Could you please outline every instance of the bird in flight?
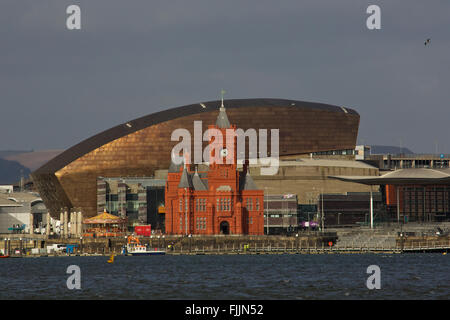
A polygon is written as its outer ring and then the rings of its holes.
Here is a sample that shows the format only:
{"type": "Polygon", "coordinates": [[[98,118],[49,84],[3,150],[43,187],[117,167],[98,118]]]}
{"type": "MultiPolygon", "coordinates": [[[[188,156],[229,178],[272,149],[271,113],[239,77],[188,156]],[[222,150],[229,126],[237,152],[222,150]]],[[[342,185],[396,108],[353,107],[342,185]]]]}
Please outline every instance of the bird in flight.
{"type": "Polygon", "coordinates": [[[430,39],[431,40],[429,37],[428,40],[427,38],[424,44],[425,46],[430,43],[430,39]]]}

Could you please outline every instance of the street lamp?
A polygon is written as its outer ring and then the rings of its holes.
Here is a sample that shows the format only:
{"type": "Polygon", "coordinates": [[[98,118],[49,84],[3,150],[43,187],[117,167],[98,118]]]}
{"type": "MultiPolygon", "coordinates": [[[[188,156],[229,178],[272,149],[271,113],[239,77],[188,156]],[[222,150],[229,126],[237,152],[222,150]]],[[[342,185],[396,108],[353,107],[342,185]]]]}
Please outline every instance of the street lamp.
{"type": "Polygon", "coordinates": [[[320,192],[321,202],[321,214],[320,212],[321,220],[321,230],[323,233],[324,229],[324,205],[322,204],[324,204],[323,200],[324,202],[323,195],[323,188],[321,188],[321,194],[320,192]]]}
{"type": "Polygon", "coordinates": [[[267,230],[266,234],[269,235],[269,218],[268,203],[269,200],[268,195],[267,187],[265,187],[266,193],[267,197],[266,204],[266,212],[267,226],[267,230]]]}
{"type": "Polygon", "coordinates": [[[80,241],[80,245],[79,249],[80,255],[82,252],[82,241],[83,237],[81,236],[79,237],[80,241]]]}

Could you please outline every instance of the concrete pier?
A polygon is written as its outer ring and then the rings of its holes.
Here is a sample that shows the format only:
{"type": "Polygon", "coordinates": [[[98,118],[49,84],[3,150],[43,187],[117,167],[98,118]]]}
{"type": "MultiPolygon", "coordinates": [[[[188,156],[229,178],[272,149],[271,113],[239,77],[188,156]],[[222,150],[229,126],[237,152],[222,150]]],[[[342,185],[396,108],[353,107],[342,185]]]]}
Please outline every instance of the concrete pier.
{"type": "Polygon", "coordinates": [[[50,213],[47,213],[46,216],[46,235],[49,235],[50,233],[51,225],[50,227],[51,220],[50,213]]]}
{"type": "Polygon", "coordinates": [[[77,214],[77,222],[78,220],[77,227],[78,227],[77,232],[77,236],[79,237],[81,236],[83,231],[82,228],[83,227],[82,224],[82,212],[79,210],[77,214]]]}
{"type": "Polygon", "coordinates": [[[69,217],[70,222],[70,226],[69,231],[70,237],[76,237],[77,233],[77,219],[76,214],[77,214],[76,210],[72,209],[71,209],[69,213],[70,215],[70,219],[69,217]]]}
{"type": "Polygon", "coordinates": [[[64,233],[63,230],[64,212],[62,210],[60,213],[60,233],[63,238],[64,233]]]}
{"type": "Polygon", "coordinates": [[[63,237],[66,238],[69,236],[68,223],[69,222],[68,219],[69,218],[67,208],[64,212],[64,232],[63,237]]]}
{"type": "Polygon", "coordinates": [[[34,234],[34,225],[33,220],[33,216],[32,212],[29,216],[29,234],[32,235],[34,234]]]}

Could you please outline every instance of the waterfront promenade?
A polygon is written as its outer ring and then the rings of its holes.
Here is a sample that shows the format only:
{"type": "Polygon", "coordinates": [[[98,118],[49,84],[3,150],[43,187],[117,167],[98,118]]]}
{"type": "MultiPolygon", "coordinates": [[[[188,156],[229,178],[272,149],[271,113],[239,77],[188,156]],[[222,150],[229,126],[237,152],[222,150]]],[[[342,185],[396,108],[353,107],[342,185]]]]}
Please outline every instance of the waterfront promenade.
{"type": "MultiPolygon", "coordinates": [[[[269,246],[260,248],[239,248],[231,249],[224,247],[204,247],[191,250],[181,248],[173,251],[167,249],[166,254],[171,255],[241,255],[288,254],[380,254],[423,253],[442,253],[447,254],[450,250],[450,244],[429,243],[429,244],[424,243],[423,245],[415,246],[406,246],[403,248],[357,247],[340,248],[332,247],[311,247],[301,248],[273,247],[269,246]]],[[[105,252],[90,252],[88,253],[76,251],[73,253],[41,253],[33,254],[29,253],[23,254],[17,254],[11,253],[11,257],[33,258],[44,257],[83,256],[103,256],[107,257],[113,254],[119,255],[121,253],[114,250],[105,250],[105,252]]]]}
{"type": "MultiPolygon", "coordinates": [[[[334,229],[329,229],[325,232],[316,231],[316,232],[305,231],[289,236],[270,235],[260,236],[239,236],[235,235],[223,236],[181,236],[157,235],[140,238],[141,243],[148,246],[150,250],[165,250],[167,254],[179,255],[184,254],[194,255],[215,254],[334,254],[357,253],[397,253],[420,252],[450,252],[450,223],[442,224],[412,224],[400,226],[386,226],[373,229],[365,227],[334,229]],[[436,234],[437,227],[441,229],[444,233],[436,234]]],[[[42,235],[14,234],[1,234],[0,239],[0,250],[11,256],[29,257],[61,255],[70,255],[66,253],[48,251],[47,247],[57,244],[73,245],[72,255],[98,255],[121,254],[126,241],[126,237],[88,239],[78,238],[52,238],[48,239],[42,235]]]]}

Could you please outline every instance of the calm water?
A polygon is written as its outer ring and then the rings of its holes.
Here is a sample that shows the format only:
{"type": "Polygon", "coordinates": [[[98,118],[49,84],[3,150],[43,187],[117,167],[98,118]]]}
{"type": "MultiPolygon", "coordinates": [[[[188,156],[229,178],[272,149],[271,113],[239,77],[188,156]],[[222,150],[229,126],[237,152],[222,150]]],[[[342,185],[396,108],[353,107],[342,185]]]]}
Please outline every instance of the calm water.
{"type": "Polygon", "coordinates": [[[386,254],[342,255],[333,254],[329,255],[242,255],[208,256],[169,256],[131,257],[117,256],[114,264],[105,263],[109,257],[56,257],[0,259],[1,282],[0,299],[208,299],[385,299],[450,299],[450,255],[434,254],[386,254]],[[366,272],[369,265],[378,265],[381,270],[381,290],[368,290],[365,282],[369,276],[366,272]],[[81,290],[69,290],[66,285],[67,278],[71,275],[66,272],[68,265],[78,265],[81,270],[81,290]]]}

